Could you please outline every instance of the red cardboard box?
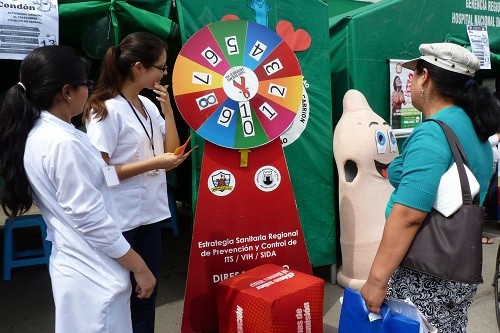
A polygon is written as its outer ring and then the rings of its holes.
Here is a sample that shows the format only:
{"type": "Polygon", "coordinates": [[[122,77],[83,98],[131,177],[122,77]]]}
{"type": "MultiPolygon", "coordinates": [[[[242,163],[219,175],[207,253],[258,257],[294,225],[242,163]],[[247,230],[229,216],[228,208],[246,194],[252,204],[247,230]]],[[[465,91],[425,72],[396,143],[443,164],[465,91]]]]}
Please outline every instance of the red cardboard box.
{"type": "Polygon", "coordinates": [[[324,281],[311,275],[296,271],[290,270],[274,264],[265,264],[223,281],[217,285],[217,296],[219,327],[219,333],[323,333],[323,315],[324,281]]]}

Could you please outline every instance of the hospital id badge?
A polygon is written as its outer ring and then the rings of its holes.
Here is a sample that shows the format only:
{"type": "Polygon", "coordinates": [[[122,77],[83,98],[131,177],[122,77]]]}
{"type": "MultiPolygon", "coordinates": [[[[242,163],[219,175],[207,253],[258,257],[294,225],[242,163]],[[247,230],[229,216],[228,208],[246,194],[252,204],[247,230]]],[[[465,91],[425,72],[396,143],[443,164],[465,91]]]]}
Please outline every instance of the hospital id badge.
{"type": "Polygon", "coordinates": [[[157,169],[153,170],[151,170],[147,172],[148,176],[156,176],[160,174],[160,171],[157,169]]]}
{"type": "Polygon", "coordinates": [[[120,183],[119,179],[117,175],[116,170],[114,166],[106,166],[102,168],[106,183],[108,188],[113,188],[119,185],[120,183]]]}

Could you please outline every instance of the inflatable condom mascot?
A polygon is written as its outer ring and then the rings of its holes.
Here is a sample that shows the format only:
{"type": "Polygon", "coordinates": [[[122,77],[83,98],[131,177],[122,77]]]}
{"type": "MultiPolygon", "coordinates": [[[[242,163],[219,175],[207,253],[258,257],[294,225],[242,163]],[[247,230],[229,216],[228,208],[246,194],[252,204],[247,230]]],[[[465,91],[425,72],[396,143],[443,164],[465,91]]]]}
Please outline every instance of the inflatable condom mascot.
{"type": "Polygon", "coordinates": [[[339,174],[339,202],[340,240],[342,256],[342,265],[339,269],[337,276],[338,283],[343,287],[349,287],[356,290],[360,290],[366,280],[381,239],[385,221],[385,208],[393,189],[387,178],[387,169],[390,162],[399,154],[396,139],[390,126],[378,115],[372,110],[363,94],[356,90],[348,90],[343,99],[343,114],[335,128],[333,142],[334,155],[339,174]]]}

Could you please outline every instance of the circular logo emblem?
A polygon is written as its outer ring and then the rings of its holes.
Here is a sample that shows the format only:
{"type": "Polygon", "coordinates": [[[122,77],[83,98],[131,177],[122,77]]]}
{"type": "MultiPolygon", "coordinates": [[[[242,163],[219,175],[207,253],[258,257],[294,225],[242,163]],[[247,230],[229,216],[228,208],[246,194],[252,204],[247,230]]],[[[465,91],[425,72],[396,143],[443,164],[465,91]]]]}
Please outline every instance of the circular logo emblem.
{"type": "Polygon", "coordinates": [[[228,97],[235,101],[242,102],[247,101],[254,97],[258,90],[259,84],[258,78],[253,71],[246,67],[242,66],[236,66],[229,69],[225,74],[223,80],[223,87],[224,91],[228,97]]]}
{"type": "Polygon", "coordinates": [[[259,189],[263,191],[268,192],[275,190],[279,185],[281,180],[281,176],[279,172],[275,167],[271,166],[262,166],[256,173],[254,179],[256,185],[259,189]]]}
{"type": "Polygon", "coordinates": [[[217,196],[225,196],[231,193],[235,186],[235,177],[229,170],[220,169],[213,172],[208,178],[208,187],[211,193],[217,196]]]}
{"type": "Polygon", "coordinates": [[[186,41],[176,60],[172,75],[173,85],[173,93],[178,109],[188,125],[204,139],[222,147],[236,149],[259,147],[279,137],[294,120],[301,105],[303,84],[302,70],[293,50],[276,32],[260,24],[243,20],[232,20],[211,23],[198,31],[186,41]]]}

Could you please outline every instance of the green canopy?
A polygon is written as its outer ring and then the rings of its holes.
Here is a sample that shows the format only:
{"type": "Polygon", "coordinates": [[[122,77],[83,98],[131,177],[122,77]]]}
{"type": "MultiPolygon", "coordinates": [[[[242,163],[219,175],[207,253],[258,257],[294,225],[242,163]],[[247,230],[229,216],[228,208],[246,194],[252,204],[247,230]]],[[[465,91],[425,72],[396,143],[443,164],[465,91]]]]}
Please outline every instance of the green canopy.
{"type": "MultiPolygon", "coordinates": [[[[332,101],[334,125],[342,114],[342,97],[348,89],[357,89],[365,95],[373,110],[385,119],[389,121],[389,100],[390,92],[388,59],[410,59],[420,56],[418,48],[421,43],[444,42],[453,42],[470,47],[466,28],[466,24],[495,23],[488,26],[492,66],[491,70],[480,70],[477,75],[478,79],[500,75],[500,11],[470,8],[474,2],[451,0],[430,1],[414,0],[383,0],[378,3],[372,4],[331,17],[329,21],[330,31],[330,67],[332,82],[332,101]]],[[[341,0],[332,0],[333,4],[341,0]]]]}
{"type": "Polygon", "coordinates": [[[328,15],[329,17],[333,17],[354,10],[371,4],[372,3],[366,1],[350,0],[327,0],[328,8],[328,15]]]}
{"type": "Polygon", "coordinates": [[[88,21],[96,16],[110,16],[114,35],[114,41],[119,41],[130,32],[137,31],[147,31],[152,33],[165,40],[171,39],[177,32],[178,25],[169,19],[169,15],[171,4],[171,0],[134,0],[127,1],[121,0],[99,0],[89,1],[67,0],[59,0],[60,32],[61,45],[64,42],[71,45],[80,45],[81,41],[81,33],[88,21]]]}

